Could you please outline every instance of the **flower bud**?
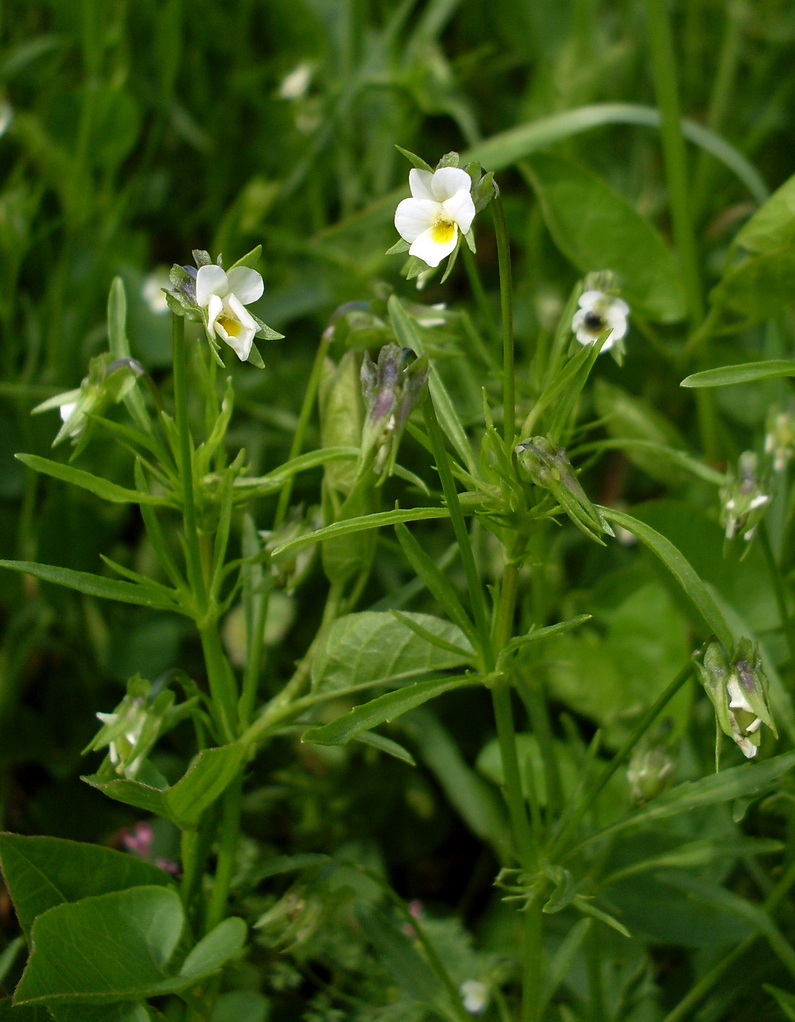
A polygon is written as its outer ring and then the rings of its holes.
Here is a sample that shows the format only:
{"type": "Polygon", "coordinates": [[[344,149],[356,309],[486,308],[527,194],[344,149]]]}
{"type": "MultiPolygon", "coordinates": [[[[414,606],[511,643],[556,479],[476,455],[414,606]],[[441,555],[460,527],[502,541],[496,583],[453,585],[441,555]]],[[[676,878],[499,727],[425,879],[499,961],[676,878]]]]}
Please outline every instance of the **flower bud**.
{"type": "Polygon", "coordinates": [[[174,693],[167,689],[163,690],[152,700],[152,684],[137,675],[128,682],[127,695],[112,713],[96,713],[97,718],[104,724],[85,751],[108,748],[108,757],[112,771],[129,779],[134,778],[163,730],[175,699],[174,693]]]}
{"type": "Polygon", "coordinates": [[[407,358],[413,353],[390,342],[380,350],[377,365],[365,354],[361,369],[362,392],[368,409],[362,433],[360,465],[366,464],[371,455],[375,455],[373,470],[382,480],[393,473],[398,448],[407,419],[419,399],[428,379],[429,369],[427,356],[423,355],[406,364],[407,358]]]}
{"type": "Polygon", "coordinates": [[[639,744],[633,752],[627,770],[627,777],[632,790],[633,797],[638,804],[643,804],[662,793],[668,786],[672,778],[675,766],[675,762],[667,746],[657,744],[651,745],[639,744]]]}
{"type": "Polygon", "coordinates": [[[763,722],[778,737],[769,705],[767,680],[764,674],[758,648],[747,639],[741,638],[736,644],[734,655],[730,661],[723,646],[714,639],[705,649],[702,662],[694,661],[702,683],[715,709],[717,724],[724,733],[733,739],[747,758],[754,758],[761,741],[761,726],[763,722]]]}
{"type": "Polygon", "coordinates": [[[757,525],[764,515],[772,500],[768,480],[760,479],[758,473],[758,457],[753,451],[745,451],[739,457],[737,477],[731,476],[727,484],[720,493],[722,503],[721,522],[725,531],[725,538],[727,545],[736,535],[741,535],[747,543],[752,539],[757,525]]]}
{"type": "Polygon", "coordinates": [[[550,436],[545,437],[538,436],[523,441],[514,448],[519,464],[530,476],[536,484],[552,493],[562,509],[577,527],[588,536],[601,542],[600,534],[614,535],[612,528],[589,499],[574,475],[574,471],[564,449],[550,436]]]}

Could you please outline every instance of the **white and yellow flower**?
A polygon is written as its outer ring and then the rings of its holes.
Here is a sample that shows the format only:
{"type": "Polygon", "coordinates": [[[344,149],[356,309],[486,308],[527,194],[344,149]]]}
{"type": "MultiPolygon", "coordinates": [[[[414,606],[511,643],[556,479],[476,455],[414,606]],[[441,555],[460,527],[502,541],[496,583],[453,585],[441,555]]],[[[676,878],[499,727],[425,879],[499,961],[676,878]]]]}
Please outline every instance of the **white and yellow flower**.
{"type": "Polygon", "coordinates": [[[571,327],[579,343],[583,345],[593,344],[608,329],[612,330],[601,350],[606,352],[625,337],[628,327],[629,305],[621,299],[597,290],[587,290],[579,297],[579,308],[573,316],[571,327]]]}
{"type": "Polygon", "coordinates": [[[245,266],[235,266],[227,272],[218,264],[206,264],[198,269],[195,282],[196,302],[205,318],[207,332],[223,341],[233,349],[241,361],[246,361],[251,353],[254,337],[260,330],[260,323],[244,308],[262,297],[264,287],[262,277],[257,271],[245,266]]]}
{"type": "Polygon", "coordinates": [[[463,169],[447,166],[432,171],[413,168],[409,174],[409,184],[412,197],[401,201],[395,213],[395,227],[402,238],[409,243],[409,254],[422,260],[430,267],[436,268],[441,261],[455,250],[459,240],[459,233],[467,235],[477,210],[471,194],[472,179],[463,169]]]}

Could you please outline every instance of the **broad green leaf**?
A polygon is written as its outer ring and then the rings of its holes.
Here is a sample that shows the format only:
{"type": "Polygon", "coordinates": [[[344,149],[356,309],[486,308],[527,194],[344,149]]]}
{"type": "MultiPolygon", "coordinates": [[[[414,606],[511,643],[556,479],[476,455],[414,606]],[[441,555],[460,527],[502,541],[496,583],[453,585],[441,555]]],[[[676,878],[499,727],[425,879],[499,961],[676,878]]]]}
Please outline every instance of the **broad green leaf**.
{"type": "MultiPolygon", "coordinates": [[[[659,110],[637,104],[617,103],[604,103],[584,106],[520,125],[478,143],[462,155],[462,165],[477,159],[487,170],[497,171],[512,165],[525,157],[573,136],[600,126],[614,124],[629,124],[659,129],[661,122],[659,110]]],[[[764,203],[770,194],[759,173],[743,154],[717,135],[696,122],[685,119],[680,124],[686,139],[707,151],[735,173],[759,204],[764,203]]]]}
{"type": "Polygon", "coordinates": [[[179,604],[167,598],[161,590],[71,569],[25,561],[7,560],[0,560],[0,568],[5,568],[33,576],[43,581],[67,587],[91,596],[158,609],[182,613],[187,613],[179,604]]]}
{"type": "MultiPolygon", "coordinates": [[[[464,428],[435,365],[432,362],[430,372],[428,385],[439,422],[462,463],[473,476],[479,477],[477,463],[464,428]]],[[[415,325],[395,295],[389,298],[389,312],[391,321],[400,344],[411,349],[419,356],[427,353],[415,325]]]]}
{"type": "Polygon", "coordinates": [[[247,926],[243,919],[234,916],[225,919],[199,941],[189,953],[180,970],[180,977],[197,980],[216,971],[242,951],[247,933],[247,926]]]}
{"type": "Polygon", "coordinates": [[[685,306],[680,277],[672,254],[661,237],[630,203],[592,171],[555,156],[539,155],[528,161],[529,172],[551,234],[560,250],[582,273],[610,269],[619,276],[623,295],[631,305],[651,318],[663,322],[677,322],[684,318],[685,306]]]}
{"type": "Polygon", "coordinates": [[[647,825],[685,813],[741,798],[756,797],[772,787],[778,779],[795,766],[795,751],[758,763],[747,763],[698,780],[685,782],[662,794],[646,805],[588,838],[588,842],[641,826],[647,825]]]}
{"type": "Polygon", "coordinates": [[[776,251],[751,256],[728,270],[718,284],[710,293],[710,300],[715,306],[728,308],[747,317],[750,322],[763,322],[778,315],[795,303],[795,295],[791,286],[795,269],[795,249],[783,248],[776,251]]]}
{"type": "MultiPolygon", "coordinates": [[[[314,692],[323,693],[338,689],[376,683],[399,684],[420,675],[460,666],[468,662],[468,658],[438,647],[420,637],[389,612],[366,611],[339,617],[319,640],[312,661],[312,687],[314,692]]],[[[406,617],[420,625],[429,632],[454,645],[470,649],[468,640],[457,626],[434,616],[407,612],[406,617]]]]}
{"type": "Polygon", "coordinates": [[[641,521],[617,510],[603,507],[601,511],[607,520],[626,529],[642,542],[665,564],[704,619],[710,629],[727,649],[732,649],[734,644],[732,633],[710,592],[684,556],[666,537],[641,521]]]}
{"type": "Polygon", "coordinates": [[[163,790],[136,780],[123,778],[108,780],[98,775],[84,776],[82,779],[111,798],[170,819],[184,830],[197,826],[202,813],[219,797],[239,772],[245,753],[244,747],[236,742],[228,745],[204,750],[197,754],[183,777],[172,786],[163,790]]]}
{"type": "Polygon", "coordinates": [[[170,885],[173,878],[156,866],[130,855],[101,846],[50,837],[32,837],[3,833],[0,837],[0,860],[6,885],[14,903],[20,926],[28,934],[35,918],[42,913],[60,904],[78,901],[83,898],[139,886],[170,885]]]}
{"type": "Polygon", "coordinates": [[[746,223],[735,237],[734,243],[746,249],[760,254],[781,249],[795,242],[795,174],[777,189],[746,223]]]}
{"type": "Polygon", "coordinates": [[[303,734],[302,741],[311,744],[333,745],[346,743],[360,733],[396,718],[447,691],[480,683],[480,679],[474,675],[421,682],[388,693],[352,710],[338,719],[320,727],[311,728],[303,734]]]}
{"type": "Polygon", "coordinates": [[[795,376],[795,361],[778,359],[759,362],[752,362],[736,365],[720,367],[703,371],[690,375],[681,382],[680,386],[690,388],[727,386],[774,378],[795,376]]]}
{"type": "Polygon", "coordinates": [[[196,980],[173,982],[169,977],[168,964],[179,942],[184,927],[184,914],[179,896],[172,890],[162,887],[144,886],[97,896],[58,906],[37,917],[32,928],[32,949],[26,970],[15,992],[15,1003],[45,1002],[111,1004],[116,1001],[133,1001],[183,988],[196,980]]]}
{"type": "Polygon", "coordinates": [[[87,490],[109,502],[146,504],[156,506],[176,506],[173,501],[165,497],[155,496],[146,492],[129,489],[77,468],[35,455],[17,453],[16,458],[31,469],[87,490]]]}
{"type": "Polygon", "coordinates": [[[239,990],[226,993],[220,995],[214,1007],[211,1022],[267,1022],[269,1010],[269,1001],[262,995],[253,991],[239,990]]]}
{"type": "Polygon", "coordinates": [[[354,740],[378,749],[380,751],[412,766],[416,766],[416,761],[409,751],[401,745],[393,740],[374,732],[365,731],[356,735],[354,740]]]}
{"type": "MultiPolygon", "coordinates": [[[[337,523],[287,542],[277,547],[272,554],[274,559],[292,555],[318,542],[322,542],[329,538],[347,535],[367,529],[371,529],[408,522],[449,517],[449,513],[446,508],[421,508],[404,510],[398,509],[391,511],[379,512],[337,523]]],[[[0,567],[15,563],[0,561],[0,567]]]]}

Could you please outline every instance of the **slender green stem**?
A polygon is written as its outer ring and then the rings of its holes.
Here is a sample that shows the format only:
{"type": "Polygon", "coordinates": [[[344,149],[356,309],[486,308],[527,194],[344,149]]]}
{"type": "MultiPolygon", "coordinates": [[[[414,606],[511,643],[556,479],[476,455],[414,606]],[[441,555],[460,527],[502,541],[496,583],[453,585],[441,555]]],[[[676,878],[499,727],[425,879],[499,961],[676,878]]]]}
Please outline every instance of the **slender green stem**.
{"type": "Polygon", "coordinates": [[[259,594],[259,602],[253,624],[253,634],[248,637],[248,652],[242,686],[242,693],[238,710],[238,714],[241,728],[245,729],[248,725],[254,708],[259,681],[264,645],[264,636],[267,619],[270,591],[264,591],[259,594]]]}
{"type": "MultiPolygon", "coordinates": [[[[329,327],[323,332],[316,354],[303,400],[298,422],[291,446],[289,457],[290,460],[298,456],[302,448],[318,389],[324,361],[333,337],[333,328],[329,327]]],[[[281,492],[274,520],[273,528],[278,529],[283,523],[286,517],[292,492],[294,478],[292,474],[287,480],[281,492]]]]}
{"type": "Polygon", "coordinates": [[[223,651],[216,621],[212,620],[199,628],[213,709],[221,740],[227,743],[235,740],[237,733],[236,723],[237,719],[237,695],[234,675],[223,651]]]}
{"type": "Polygon", "coordinates": [[[501,679],[496,682],[491,691],[505,786],[505,797],[510,816],[516,856],[523,868],[529,872],[537,870],[537,853],[527,814],[522,788],[520,770],[517,753],[511,696],[511,687],[507,679],[501,679]]]}
{"type": "Polygon", "coordinates": [[[524,912],[525,919],[523,957],[523,976],[521,1018],[522,1022],[540,1022],[541,1012],[541,990],[543,970],[543,918],[542,914],[543,898],[539,892],[524,912]]]}
{"type": "Polygon", "coordinates": [[[181,836],[181,855],[182,869],[181,890],[184,906],[189,906],[198,889],[200,873],[199,836],[197,830],[183,830],[181,836]]]}
{"type": "Polygon", "coordinates": [[[179,464],[183,493],[183,521],[187,552],[187,562],[188,578],[201,614],[207,613],[207,591],[202,567],[194,498],[192,457],[193,445],[188,416],[187,387],[187,356],[183,317],[174,315],[173,320],[173,379],[177,430],[179,437],[179,464]]]}
{"type": "Polygon", "coordinates": [[[441,428],[438,422],[430,395],[426,393],[422,407],[435,461],[463,566],[486,672],[493,670],[495,662],[484,596],[465,519],[460,504],[441,428]]]}
{"type": "Polygon", "coordinates": [[[688,661],[647,712],[636,726],[621,748],[605,767],[594,785],[590,787],[587,794],[572,811],[561,828],[550,849],[550,859],[559,856],[567,839],[585,815],[618,768],[627,760],[636,744],[653,723],[662,710],[689,678],[693,670],[692,662],[688,661]]]}
{"type": "Polygon", "coordinates": [[[759,533],[762,549],[768,569],[778,607],[781,623],[790,656],[791,665],[795,670],[795,634],[793,630],[793,624],[788,611],[786,596],[782,582],[781,574],[774,555],[766,522],[762,521],[759,526],[759,533]]]}
{"type": "Polygon", "coordinates": [[[656,96],[662,119],[661,129],[663,150],[673,225],[674,238],[679,258],[689,315],[693,324],[701,322],[704,317],[704,308],[696,242],[689,202],[686,155],[682,132],[674,48],[665,0],[645,0],[650,51],[656,96]]]}
{"type": "MultiPolygon", "coordinates": [[[[689,1017],[696,1006],[709,992],[726,972],[736,964],[762,934],[755,933],[748,936],[730,952],[721,958],[719,962],[696,983],[674,1009],[665,1016],[663,1022],[680,1022],[689,1017]]],[[[793,860],[780,880],[763,904],[766,913],[772,914],[795,883],[795,860],[793,860]]]]}
{"type": "Polygon", "coordinates": [[[501,320],[503,349],[503,396],[504,418],[504,437],[506,444],[512,446],[515,438],[515,382],[512,298],[512,279],[509,236],[503,206],[499,192],[497,189],[492,206],[497,246],[500,287],[501,320]]]}
{"type": "Polygon", "coordinates": [[[222,921],[225,915],[229,891],[232,879],[240,827],[243,787],[243,776],[242,772],[224,792],[217,866],[212,891],[206,915],[205,932],[209,932],[222,921]]]}

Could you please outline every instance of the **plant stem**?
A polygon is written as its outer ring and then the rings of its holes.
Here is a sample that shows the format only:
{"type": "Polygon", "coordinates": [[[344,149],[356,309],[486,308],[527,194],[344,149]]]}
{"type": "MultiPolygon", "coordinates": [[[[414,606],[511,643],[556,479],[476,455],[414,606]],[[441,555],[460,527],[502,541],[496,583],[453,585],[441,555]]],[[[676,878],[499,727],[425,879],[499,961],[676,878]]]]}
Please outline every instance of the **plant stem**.
{"type": "Polygon", "coordinates": [[[505,784],[504,793],[510,816],[515,846],[515,854],[522,867],[529,872],[537,869],[537,853],[527,814],[523,792],[515,738],[515,731],[511,701],[511,686],[507,679],[503,678],[496,682],[492,688],[492,699],[505,784]]]}
{"type": "Polygon", "coordinates": [[[686,155],[681,126],[675,55],[665,0],[645,0],[650,50],[655,90],[662,121],[661,128],[663,151],[672,217],[674,238],[679,258],[689,316],[693,326],[704,319],[704,309],[696,243],[689,202],[686,155]]]}
{"type": "Polygon", "coordinates": [[[539,892],[524,912],[525,922],[523,957],[523,976],[521,1018],[522,1022],[539,1022],[541,1013],[541,987],[543,968],[543,949],[542,916],[543,898],[539,892]]]}
{"type": "Polygon", "coordinates": [[[219,731],[219,738],[226,743],[234,741],[237,734],[237,694],[234,676],[222,648],[216,619],[212,619],[204,625],[200,625],[199,629],[213,708],[219,731]]]}
{"type": "Polygon", "coordinates": [[[207,591],[201,563],[194,496],[192,463],[193,445],[188,416],[187,389],[187,366],[184,318],[174,315],[172,319],[173,357],[173,376],[176,422],[179,438],[179,464],[183,493],[183,521],[187,552],[187,566],[188,578],[197,603],[198,612],[203,615],[207,609],[207,591]]]}
{"type": "Polygon", "coordinates": [[[229,891],[233,872],[240,825],[242,802],[243,776],[242,771],[227,789],[223,797],[223,806],[220,829],[220,839],[216,871],[210,900],[207,910],[204,932],[208,932],[222,921],[225,915],[229,891]]]}
{"type": "Polygon", "coordinates": [[[499,336],[490,305],[481,278],[476,259],[465,242],[461,247],[465,268],[474,299],[484,325],[490,337],[496,340],[499,336]]]}
{"type": "Polygon", "coordinates": [[[512,278],[509,236],[503,207],[498,188],[492,206],[498,256],[503,354],[503,387],[504,437],[506,444],[512,447],[515,435],[515,381],[513,319],[512,308],[512,278]]]}
{"type": "Polygon", "coordinates": [[[476,628],[480,641],[482,657],[486,673],[494,670],[495,660],[487,617],[485,600],[469,536],[444,442],[444,437],[438,422],[430,395],[426,393],[422,405],[426,425],[443,491],[460,554],[468,588],[476,628]]]}

